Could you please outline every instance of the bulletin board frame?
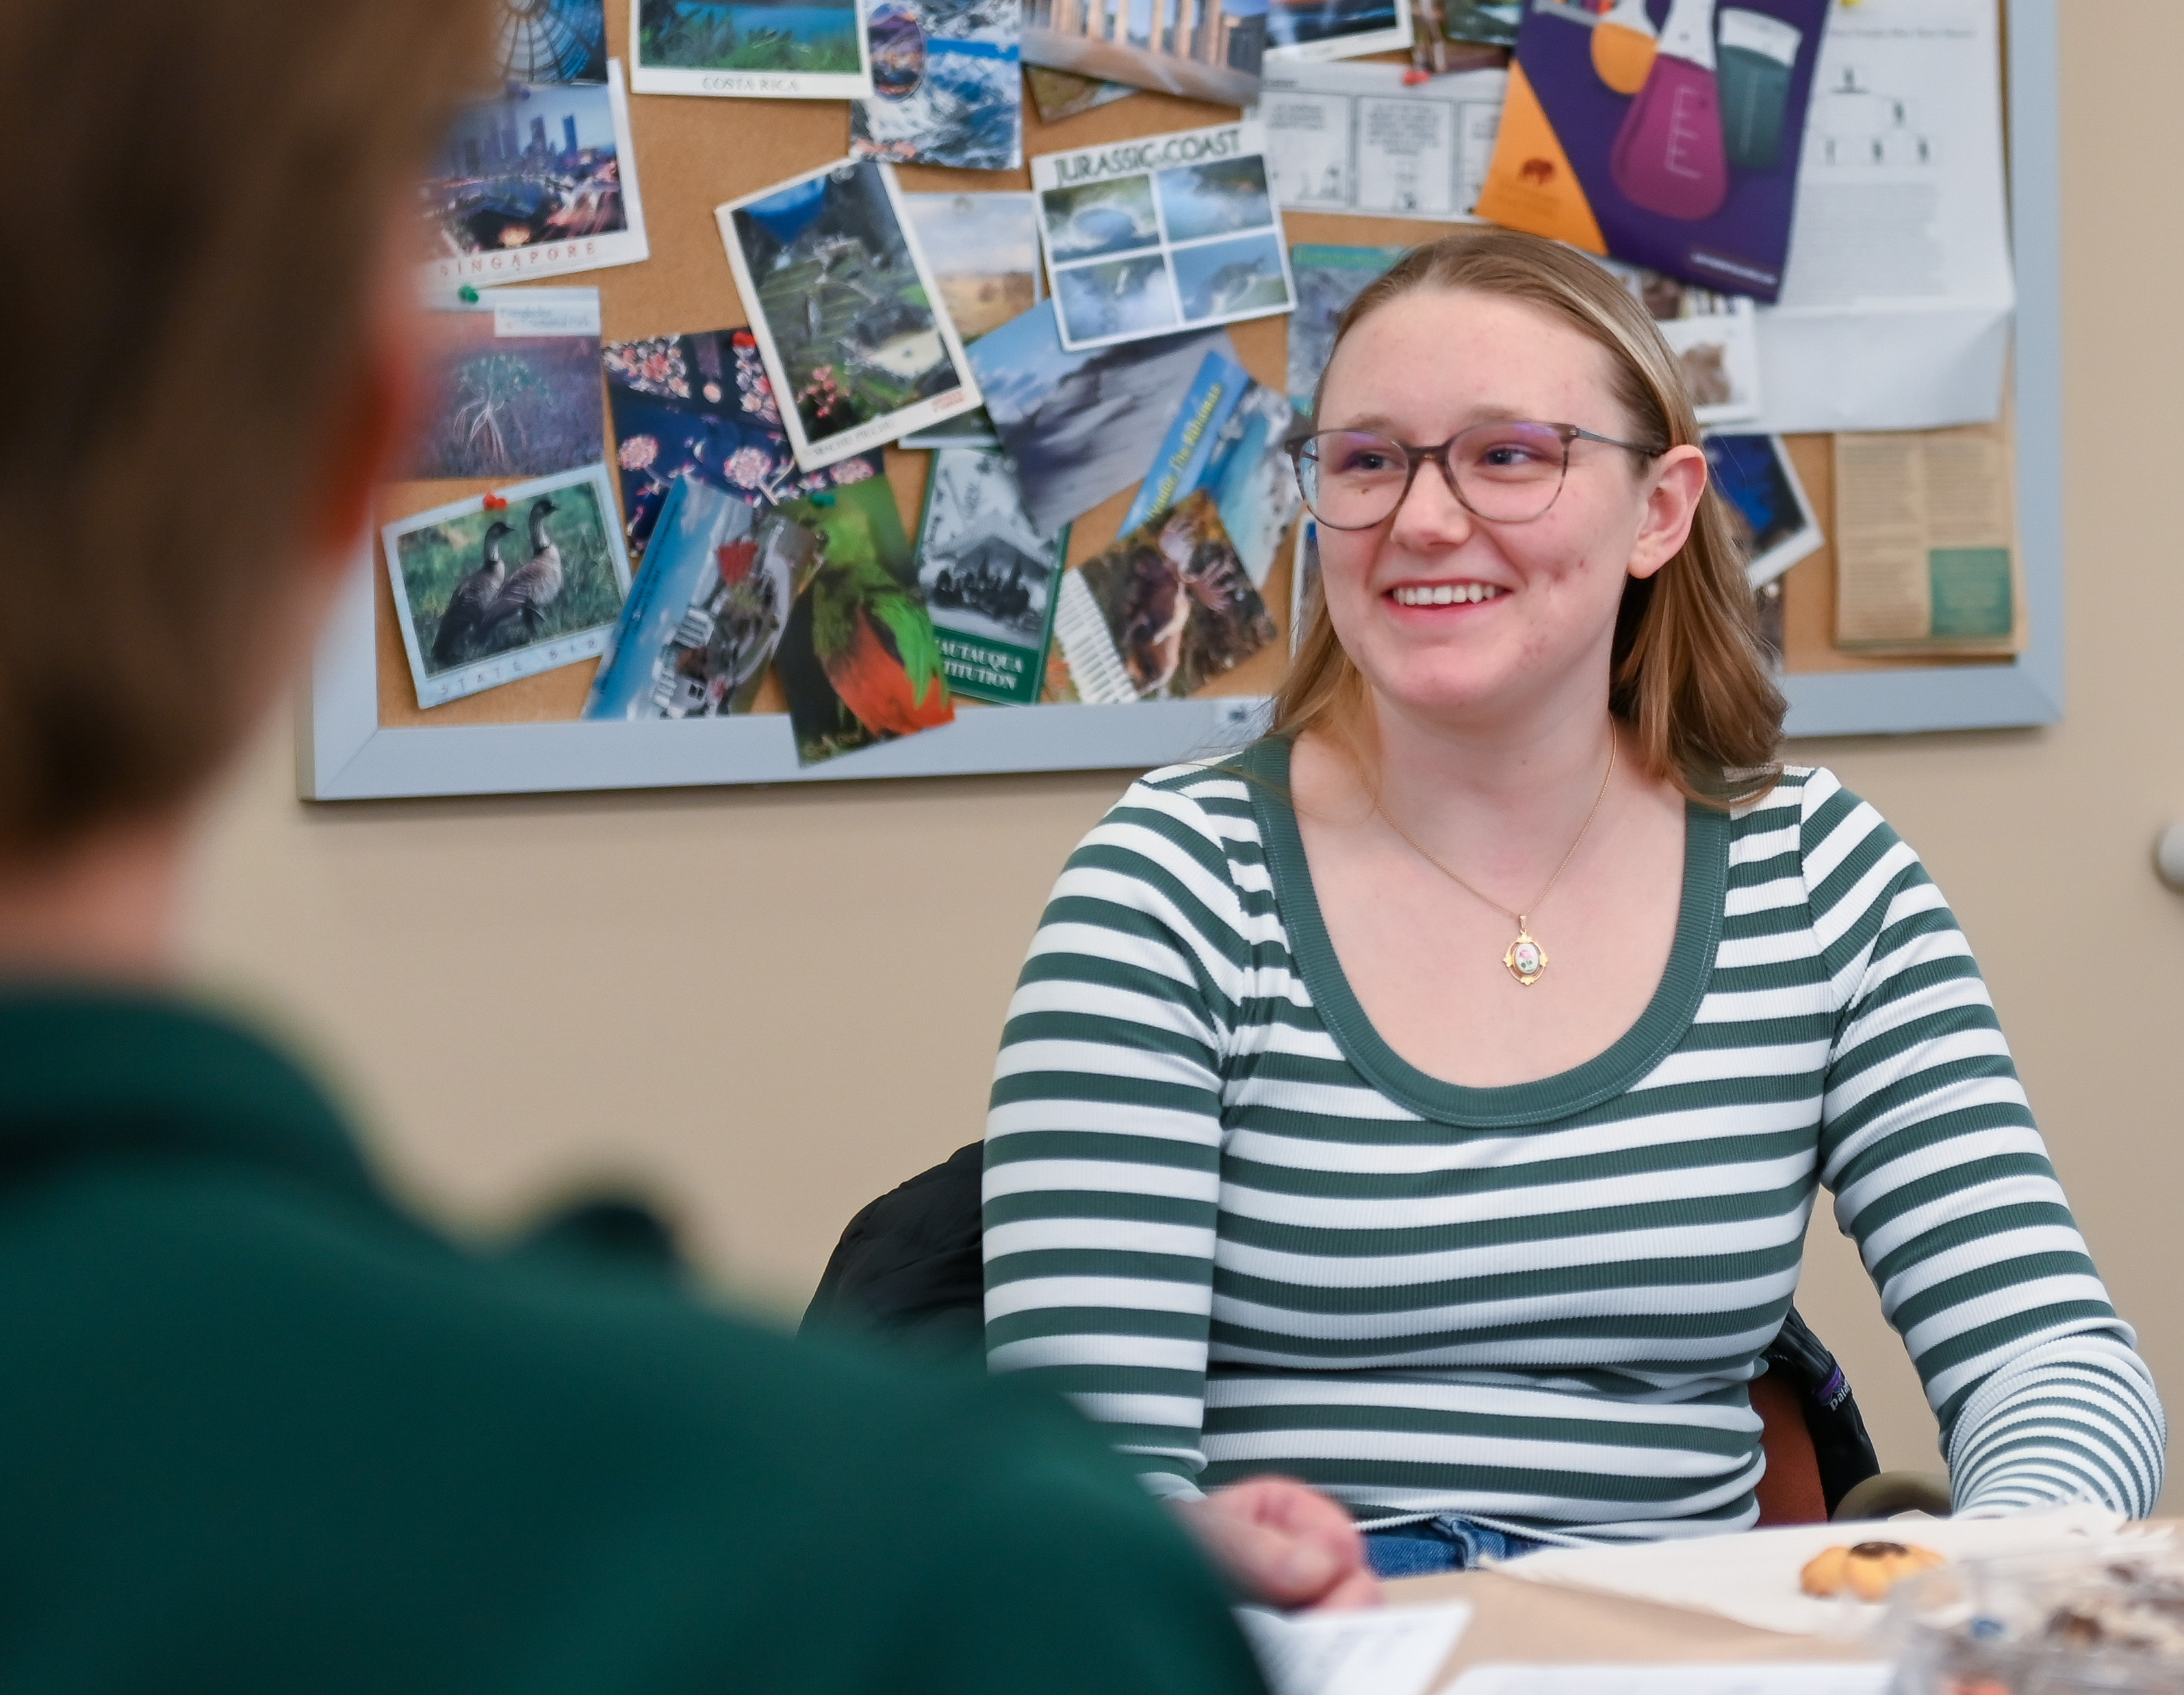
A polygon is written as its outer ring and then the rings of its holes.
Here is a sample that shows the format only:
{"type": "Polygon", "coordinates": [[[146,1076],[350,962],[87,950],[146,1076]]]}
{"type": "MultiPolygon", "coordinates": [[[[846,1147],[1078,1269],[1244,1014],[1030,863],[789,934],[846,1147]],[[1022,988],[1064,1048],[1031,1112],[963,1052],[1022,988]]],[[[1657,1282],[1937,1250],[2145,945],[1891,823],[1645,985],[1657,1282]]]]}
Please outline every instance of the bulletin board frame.
{"type": "MultiPolygon", "coordinates": [[[[788,717],[777,714],[688,722],[508,723],[415,728],[381,722],[373,553],[368,543],[341,590],[306,684],[296,736],[298,794],[315,800],[748,784],[1096,769],[1140,769],[1218,753],[1251,740],[1265,718],[1266,698],[1244,695],[1115,705],[1050,705],[963,711],[953,724],[806,768],[798,766],[788,717]]],[[[1790,707],[1785,733],[1792,739],[2041,726],[2061,719],[2064,696],[2064,640],[2059,0],[2006,0],[2010,204],[2018,302],[2014,325],[2017,511],[2029,633],[2026,648],[2011,662],[1789,674],[1781,679],[1790,707]]]]}

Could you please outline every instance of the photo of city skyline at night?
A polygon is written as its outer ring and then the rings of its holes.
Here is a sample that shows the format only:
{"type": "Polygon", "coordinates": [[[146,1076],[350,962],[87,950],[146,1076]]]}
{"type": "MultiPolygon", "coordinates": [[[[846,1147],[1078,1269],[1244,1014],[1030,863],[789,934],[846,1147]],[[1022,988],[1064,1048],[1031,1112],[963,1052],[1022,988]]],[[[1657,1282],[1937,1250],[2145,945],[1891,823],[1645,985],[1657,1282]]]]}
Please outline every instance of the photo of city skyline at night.
{"type": "Polygon", "coordinates": [[[622,234],[632,227],[613,92],[608,85],[510,85],[499,98],[468,106],[454,125],[421,192],[421,207],[440,257],[514,251],[577,238],[622,234]]]}

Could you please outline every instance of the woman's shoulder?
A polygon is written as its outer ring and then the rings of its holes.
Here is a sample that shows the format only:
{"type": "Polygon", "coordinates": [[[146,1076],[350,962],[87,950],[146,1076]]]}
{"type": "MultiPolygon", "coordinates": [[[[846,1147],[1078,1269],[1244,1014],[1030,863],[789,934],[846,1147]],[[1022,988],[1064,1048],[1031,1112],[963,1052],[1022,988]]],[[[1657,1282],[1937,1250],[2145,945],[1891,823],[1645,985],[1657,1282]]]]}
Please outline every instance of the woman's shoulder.
{"type": "Polygon", "coordinates": [[[1872,804],[1851,789],[1827,767],[1786,766],[1767,792],[1732,809],[1732,857],[1747,861],[1796,858],[1807,887],[1817,892],[1825,887],[1846,894],[1852,885],[1868,884],[1876,868],[1898,873],[1919,865],[1918,857],[1872,804]]]}
{"type": "Polygon", "coordinates": [[[1265,783],[1247,750],[1225,756],[1174,764],[1150,772],[1130,785],[1079,844],[1072,859],[1072,867],[1100,866],[1107,872],[1162,882],[1178,877],[1207,892],[1208,882],[1226,884],[1237,891],[1264,882],[1264,849],[1256,802],[1265,783]]]}

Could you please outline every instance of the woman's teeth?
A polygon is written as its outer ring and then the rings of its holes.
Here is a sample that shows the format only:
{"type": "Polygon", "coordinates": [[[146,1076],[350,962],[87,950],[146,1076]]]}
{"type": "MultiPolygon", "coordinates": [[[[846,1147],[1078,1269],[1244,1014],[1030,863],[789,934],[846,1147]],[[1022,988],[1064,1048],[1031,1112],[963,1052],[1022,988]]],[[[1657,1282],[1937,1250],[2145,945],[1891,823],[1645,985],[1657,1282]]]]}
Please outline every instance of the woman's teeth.
{"type": "Polygon", "coordinates": [[[1479,602],[1498,597],[1504,591],[1497,586],[1479,583],[1398,587],[1392,593],[1398,604],[1411,606],[1439,605],[1479,602]]]}

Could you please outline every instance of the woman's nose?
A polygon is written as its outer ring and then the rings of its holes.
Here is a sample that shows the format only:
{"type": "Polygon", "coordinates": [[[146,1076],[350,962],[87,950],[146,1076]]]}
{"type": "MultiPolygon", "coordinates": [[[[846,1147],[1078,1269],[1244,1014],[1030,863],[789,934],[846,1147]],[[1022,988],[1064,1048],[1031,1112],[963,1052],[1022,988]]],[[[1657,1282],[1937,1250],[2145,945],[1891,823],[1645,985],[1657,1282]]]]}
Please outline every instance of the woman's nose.
{"type": "Polygon", "coordinates": [[[1390,539],[1409,550],[1435,550],[1458,546],[1470,538],[1478,520],[1457,498],[1439,460],[1421,462],[1390,523],[1390,539]]]}

